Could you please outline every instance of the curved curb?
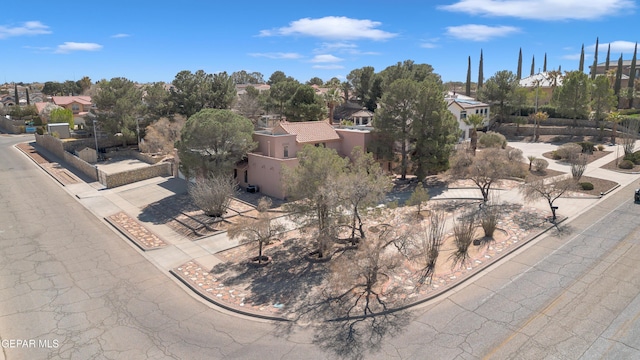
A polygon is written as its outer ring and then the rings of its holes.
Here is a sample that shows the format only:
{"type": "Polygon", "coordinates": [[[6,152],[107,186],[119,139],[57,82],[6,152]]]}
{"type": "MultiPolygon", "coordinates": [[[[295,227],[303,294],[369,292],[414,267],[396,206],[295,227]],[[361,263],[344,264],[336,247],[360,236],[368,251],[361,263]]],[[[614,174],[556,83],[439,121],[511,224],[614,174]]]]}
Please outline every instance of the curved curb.
{"type": "Polygon", "coordinates": [[[256,318],[266,320],[278,321],[283,322],[290,322],[291,320],[285,318],[266,315],[241,310],[236,307],[228,305],[222,302],[217,301],[206,294],[192,284],[186,279],[172,269],[168,271],[181,282],[201,297],[207,301],[226,310],[242,315],[256,318]]]}

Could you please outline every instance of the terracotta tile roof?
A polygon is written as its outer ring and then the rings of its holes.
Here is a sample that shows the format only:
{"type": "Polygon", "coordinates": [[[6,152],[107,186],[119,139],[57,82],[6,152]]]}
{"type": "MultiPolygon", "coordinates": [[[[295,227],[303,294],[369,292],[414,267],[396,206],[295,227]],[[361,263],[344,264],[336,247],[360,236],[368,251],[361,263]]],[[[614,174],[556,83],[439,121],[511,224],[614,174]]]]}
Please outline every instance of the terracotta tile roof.
{"type": "Polygon", "coordinates": [[[336,131],[328,122],[323,121],[293,122],[281,121],[273,130],[274,134],[296,134],[296,142],[301,143],[314,143],[339,140],[340,138],[336,131]]]}
{"type": "Polygon", "coordinates": [[[52,99],[55,104],[60,106],[65,105],[72,104],[70,103],[76,102],[83,105],[90,105],[92,104],[90,96],[53,96],[52,99]]]}

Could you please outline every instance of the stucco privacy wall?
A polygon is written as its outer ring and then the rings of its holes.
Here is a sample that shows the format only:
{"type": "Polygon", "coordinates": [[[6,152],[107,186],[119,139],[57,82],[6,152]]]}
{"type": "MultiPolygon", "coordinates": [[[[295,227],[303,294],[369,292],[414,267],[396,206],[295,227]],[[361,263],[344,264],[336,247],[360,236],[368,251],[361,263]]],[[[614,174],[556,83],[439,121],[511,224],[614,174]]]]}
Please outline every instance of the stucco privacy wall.
{"type": "Polygon", "coordinates": [[[249,168],[248,175],[248,184],[258,184],[260,187],[259,191],[267,195],[282,199],[286,196],[282,179],[282,173],[283,167],[295,167],[298,163],[298,158],[282,159],[278,159],[252,153],[248,153],[249,168]]]}
{"type": "Polygon", "coordinates": [[[71,153],[64,150],[64,146],[62,141],[50,135],[40,135],[36,134],[36,143],[70,164],[75,168],[94,180],[98,179],[97,169],[94,165],[90,164],[71,153]]]}
{"type": "Polygon", "coordinates": [[[108,174],[98,169],[100,182],[108,188],[112,188],[148,179],[159,176],[172,176],[172,164],[167,162],[164,162],[149,166],[116,173],[108,174]]]}
{"type": "Polygon", "coordinates": [[[69,163],[74,167],[89,177],[93,180],[98,180],[97,168],[93,165],[87,162],[80,158],[75,155],[68,152],[64,152],[64,160],[69,163]]]}
{"type": "Polygon", "coordinates": [[[62,141],[50,135],[41,135],[35,134],[36,142],[39,146],[41,146],[58,157],[64,160],[64,156],[65,150],[62,141]]]}

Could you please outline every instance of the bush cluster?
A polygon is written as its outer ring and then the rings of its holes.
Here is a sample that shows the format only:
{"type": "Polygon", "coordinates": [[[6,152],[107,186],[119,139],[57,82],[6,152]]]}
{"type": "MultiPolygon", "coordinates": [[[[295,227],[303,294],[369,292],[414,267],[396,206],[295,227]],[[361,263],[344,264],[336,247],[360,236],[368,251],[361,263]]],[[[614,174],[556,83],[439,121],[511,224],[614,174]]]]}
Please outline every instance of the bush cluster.
{"type": "Polygon", "coordinates": [[[536,172],[542,172],[546,170],[549,164],[547,160],[538,158],[532,161],[532,170],[536,172]]]}
{"type": "Polygon", "coordinates": [[[493,147],[500,148],[504,149],[506,147],[507,143],[505,136],[496,132],[490,131],[479,136],[478,142],[479,146],[485,148],[489,148],[493,147]]]}
{"type": "Polygon", "coordinates": [[[579,184],[582,189],[585,190],[592,190],[594,189],[594,185],[592,183],[588,182],[580,182],[579,184]]]}
{"type": "Polygon", "coordinates": [[[631,154],[628,154],[624,156],[623,160],[627,160],[632,162],[632,163],[636,165],[640,165],[640,151],[637,151],[631,154]]]}
{"type": "Polygon", "coordinates": [[[577,144],[581,146],[582,150],[582,153],[588,154],[592,154],[595,149],[594,144],[594,143],[587,141],[586,141],[577,142],[577,144]]]}
{"type": "Polygon", "coordinates": [[[634,163],[632,161],[628,160],[623,160],[618,166],[619,168],[624,169],[631,169],[634,167],[634,163]]]}

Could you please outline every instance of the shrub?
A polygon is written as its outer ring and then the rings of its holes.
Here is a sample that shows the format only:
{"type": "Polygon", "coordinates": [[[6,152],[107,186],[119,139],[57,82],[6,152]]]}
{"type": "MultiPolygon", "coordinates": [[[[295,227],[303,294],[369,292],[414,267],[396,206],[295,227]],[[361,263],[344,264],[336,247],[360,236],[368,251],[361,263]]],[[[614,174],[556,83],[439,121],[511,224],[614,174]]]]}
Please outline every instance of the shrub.
{"type": "Polygon", "coordinates": [[[522,150],[515,148],[508,148],[507,151],[507,158],[511,161],[516,161],[521,162],[523,159],[523,154],[522,150]]]}
{"type": "Polygon", "coordinates": [[[189,185],[188,192],[194,204],[204,211],[207,216],[216,217],[221,217],[226,211],[231,201],[231,197],[237,192],[237,185],[232,177],[219,175],[204,179],[199,180],[194,184],[189,185]]]}
{"type": "Polygon", "coordinates": [[[600,144],[598,144],[597,147],[598,151],[604,151],[605,147],[604,145],[600,144]]]}
{"type": "Polygon", "coordinates": [[[579,144],[575,143],[568,143],[562,145],[558,147],[557,152],[561,159],[570,161],[576,158],[577,158],[578,154],[582,153],[582,148],[579,144]]]}
{"type": "Polygon", "coordinates": [[[395,201],[388,202],[386,205],[387,208],[392,210],[398,208],[398,201],[394,200],[395,201]]]}
{"type": "Polygon", "coordinates": [[[539,159],[534,159],[532,163],[532,170],[536,172],[542,172],[546,170],[549,164],[547,160],[538,158],[539,159]]]}
{"type": "Polygon", "coordinates": [[[551,155],[552,159],[556,160],[560,160],[562,158],[560,154],[559,154],[557,150],[554,150],[551,155]]]}
{"type": "Polygon", "coordinates": [[[580,182],[579,184],[582,189],[585,190],[592,190],[594,189],[594,185],[592,183],[588,182],[580,182]]]}
{"type": "Polygon", "coordinates": [[[494,132],[490,131],[481,135],[478,140],[479,147],[489,148],[493,147],[498,148],[505,148],[507,143],[505,136],[501,134],[494,132]]]}
{"type": "Polygon", "coordinates": [[[628,160],[623,160],[618,166],[619,168],[624,169],[631,169],[634,167],[634,163],[632,161],[628,160]]]}
{"type": "Polygon", "coordinates": [[[36,130],[36,133],[39,135],[43,135],[44,133],[44,131],[42,127],[38,127],[36,130]]]}
{"type": "Polygon", "coordinates": [[[593,153],[594,149],[594,144],[591,142],[587,141],[584,141],[576,143],[581,146],[582,150],[582,153],[591,154],[593,153]]]}

